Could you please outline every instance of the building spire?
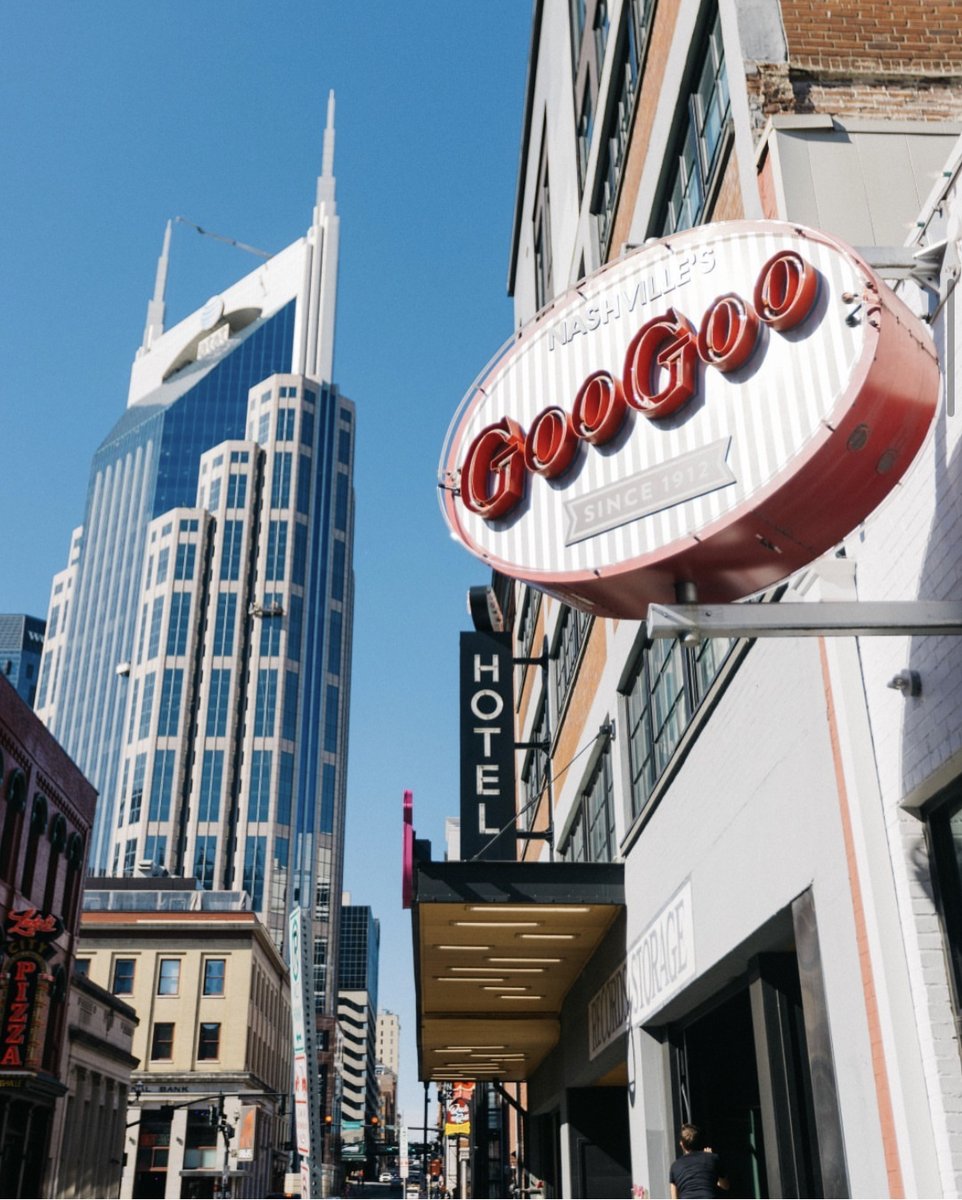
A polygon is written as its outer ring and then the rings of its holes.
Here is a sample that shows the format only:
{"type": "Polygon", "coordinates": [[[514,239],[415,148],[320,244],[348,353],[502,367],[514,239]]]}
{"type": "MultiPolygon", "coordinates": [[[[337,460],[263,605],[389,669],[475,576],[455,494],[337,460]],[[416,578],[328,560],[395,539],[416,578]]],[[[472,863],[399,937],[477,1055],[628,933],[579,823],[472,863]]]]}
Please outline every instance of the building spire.
{"type": "Polygon", "coordinates": [[[317,181],[316,204],[314,215],[314,225],[321,223],[325,214],[333,214],[335,209],[334,149],[335,139],[334,121],[335,107],[335,95],[332,88],[328,96],[326,125],[323,136],[322,169],[317,181]]]}
{"type": "Polygon", "coordinates": [[[168,219],[165,230],[162,251],[158,261],[153,295],[148,304],[147,317],[141,353],[147,352],[153,343],[164,331],[165,309],[165,298],[172,227],[172,220],[168,219]]]}
{"type": "Polygon", "coordinates": [[[323,177],[333,177],[335,93],[332,88],[329,93],[327,109],[327,117],[323,140],[322,173],[323,177]]]}
{"type": "Polygon", "coordinates": [[[312,226],[308,233],[308,239],[313,248],[309,280],[305,297],[306,321],[302,340],[296,348],[294,361],[300,365],[296,368],[314,379],[332,382],[339,232],[339,221],[336,204],[334,168],[335,116],[335,95],[333,89],[329,92],[323,142],[321,172],[317,180],[312,226]]]}

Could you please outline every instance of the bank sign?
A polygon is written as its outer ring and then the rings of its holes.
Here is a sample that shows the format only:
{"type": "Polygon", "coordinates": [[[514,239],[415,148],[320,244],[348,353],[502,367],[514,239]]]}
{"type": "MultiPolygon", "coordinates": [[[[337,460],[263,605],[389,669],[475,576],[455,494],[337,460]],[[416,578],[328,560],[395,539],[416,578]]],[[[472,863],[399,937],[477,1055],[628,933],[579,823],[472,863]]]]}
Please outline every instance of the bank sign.
{"type": "Polygon", "coordinates": [[[927,329],[853,250],[825,234],[778,222],[730,222],[705,226],[658,241],[603,268],[544,311],[507,344],[463,400],[449,431],[438,472],[442,510],[453,534],[490,566],[599,615],[643,617],[650,602],[674,602],[676,583],[695,583],[700,602],[737,600],[781,579],[835,545],[875,509],[909,467],[932,422],[939,390],[939,368],[927,329]]]}

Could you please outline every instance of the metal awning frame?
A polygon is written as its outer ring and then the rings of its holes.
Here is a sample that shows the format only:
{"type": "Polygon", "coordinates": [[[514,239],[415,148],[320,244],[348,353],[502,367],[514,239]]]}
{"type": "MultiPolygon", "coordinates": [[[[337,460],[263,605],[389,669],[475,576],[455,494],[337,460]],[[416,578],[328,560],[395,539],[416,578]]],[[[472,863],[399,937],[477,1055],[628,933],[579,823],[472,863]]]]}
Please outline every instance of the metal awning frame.
{"type": "Polygon", "coordinates": [[[648,636],[653,639],[679,638],[687,644],[696,644],[708,638],[734,638],[848,636],[950,636],[962,634],[962,601],[829,601],[764,604],[760,603],[649,605],[646,622],[648,636]]]}

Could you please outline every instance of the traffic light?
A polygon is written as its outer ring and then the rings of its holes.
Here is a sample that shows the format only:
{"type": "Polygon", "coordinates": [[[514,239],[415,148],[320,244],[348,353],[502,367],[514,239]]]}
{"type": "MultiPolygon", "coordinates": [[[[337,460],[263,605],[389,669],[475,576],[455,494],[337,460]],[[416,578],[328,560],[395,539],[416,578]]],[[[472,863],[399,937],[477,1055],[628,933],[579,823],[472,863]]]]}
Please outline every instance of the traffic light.
{"type": "Polygon", "coordinates": [[[324,1117],[324,1122],[325,1126],[330,1127],[333,1123],[333,1116],[330,1114],[326,1114],[324,1117]]]}
{"type": "Polygon", "coordinates": [[[370,1119],[370,1124],[372,1128],[376,1129],[379,1127],[380,1123],[379,1117],[376,1115],[372,1115],[370,1119]]]}

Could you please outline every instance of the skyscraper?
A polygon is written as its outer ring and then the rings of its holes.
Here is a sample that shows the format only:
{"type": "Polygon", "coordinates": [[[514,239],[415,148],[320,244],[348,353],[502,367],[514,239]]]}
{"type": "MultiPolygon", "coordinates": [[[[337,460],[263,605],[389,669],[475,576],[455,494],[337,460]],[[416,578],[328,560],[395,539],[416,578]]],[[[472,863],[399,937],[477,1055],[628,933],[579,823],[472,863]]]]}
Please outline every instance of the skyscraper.
{"type": "Polygon", "coordinates": [[[337,1008],[343,1053],[341,1108],[342,1150],[345,1162],[358,1162],[372,1158],[377,1131],[372,1127],[372,1119],[380,1112],[380,1098],[376,1070],[376,1043],[380,924],[369,907],[351,905],[349,896],[345,895],[341,915],[337,1008]]]}
{"type": "Polygon", "coordinates": [[[54,581],[50,613],[54,633],[42,666],[37,711],[100,792],[89,863],[94,874],[130,874],[137,870],[196,876],[207,889],[244,888],[280,946],[287,912],[296,903],[314,912],[316,1007],[331,1012],[327,946],[335,959],[341,875],[353,597],[352,577],[354,409],[331,382],[338,246],[334,174],[334,95],[330,96],[313,220],[306,234],[169,330],[164,330],[164,297],[171,228],[168,224],[143,341],[133,364],[127,409],[94,455],[83,526],[73,534],[69,566],[54,581]]]}

